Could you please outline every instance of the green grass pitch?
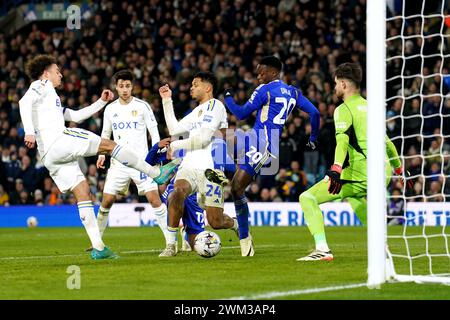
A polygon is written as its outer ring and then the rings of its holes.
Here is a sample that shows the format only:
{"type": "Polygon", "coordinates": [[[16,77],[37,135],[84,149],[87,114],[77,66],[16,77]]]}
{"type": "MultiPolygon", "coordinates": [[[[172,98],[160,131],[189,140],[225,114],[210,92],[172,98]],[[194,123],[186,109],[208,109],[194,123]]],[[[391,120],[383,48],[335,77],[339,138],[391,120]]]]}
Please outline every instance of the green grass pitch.
{"type": "MultiPolygon", "coordinates": [[[[265,297],[271,299],[450,299],[450,287],[443,285],[422,285],[411,283],[384,284],[380,289],[371,290],[364,286],[330,291],[311,293],[312,289],[346,286],[365,283],[367,266],[366,229],[361,227],[327,227],[328,240],[336,259],[331,262],[307,263],[296,262],[295,259],[308,253],[314,246],[311,237],[306,227],[252,227],[256,248],[256,256],[248,258],[241,258],[237,240],[231,230],[219,231],[223,246],[219,255],[211,259],[202,258],[194,253],[179,253],[176,257],[164,259],[157,257],[163,246],[163,236],[158,228],[143,227],[139,228],[108,228],[103,239],[121,258],[117,260],[93,261],[84,250],[89,245],[87,236],[82,228],[8,228],[0,229],[0,268],[1,282],[0,299],[224,299],[228,298],[261,299],[265,297]],[[72,265],[79,266],[81,273],[81,289],[68,290],[66,283],[68,278],[67,268],[72,265]]],[[[436,266],[444,271],[450,272],[450,260],[446,258],[437,262],[436,266]]],[[[430,249],[442,252],[441,243],[430,243],[430,249]]],[[[422,249],[423,243],[411,243],[411,248],[422,249]]],[[[402,243],[392,244],[398,252],[402,251],[402,243]]]]}

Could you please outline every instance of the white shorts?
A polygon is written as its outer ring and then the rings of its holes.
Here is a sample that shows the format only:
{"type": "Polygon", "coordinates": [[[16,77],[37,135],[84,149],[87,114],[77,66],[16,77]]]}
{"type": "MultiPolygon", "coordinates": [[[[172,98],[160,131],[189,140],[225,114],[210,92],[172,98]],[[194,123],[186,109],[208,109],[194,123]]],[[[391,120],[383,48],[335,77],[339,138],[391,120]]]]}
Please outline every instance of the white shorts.
{"type": "Polygon", "coordinates": [[[210,207],[215,207],[224,208],[224,199],[223,188],[221,185],[211,182],[207,180],[204,173],[206,171],[203,169],[198,169],[180,168],[177,173],[175,178],[175,182],[178,180],[185,180],[189,182],[191,186],[192,190],[192,194],[197,192],[197,201],[201,208],[210,207]]]}
{"type": "Polygon", "coordinates": [[[133,180],[137,187],[139,195],[143,195],[150,191],[158,190],[158,185],[149,177],[145,174],[135,169],[127,167],[117,162],[113,159],[111,159],[112,165],[108,171],[105,183],[104,189],[104,193],[115,195],[119,194],[124,195],[127,193],[131,180],[133,180]]]}
{"type": "Polygon", "coordinates": [[[44,165],[49,171],[50,175],[62,193],[73,190],[77,185],[86,179],[80,168],[78,162],[78,158],[93,156],[97,154],[101,140],[99,136],[89,131],[78,128],[67,128],[61,136],[56,140],[42,159],[44,165]]]}

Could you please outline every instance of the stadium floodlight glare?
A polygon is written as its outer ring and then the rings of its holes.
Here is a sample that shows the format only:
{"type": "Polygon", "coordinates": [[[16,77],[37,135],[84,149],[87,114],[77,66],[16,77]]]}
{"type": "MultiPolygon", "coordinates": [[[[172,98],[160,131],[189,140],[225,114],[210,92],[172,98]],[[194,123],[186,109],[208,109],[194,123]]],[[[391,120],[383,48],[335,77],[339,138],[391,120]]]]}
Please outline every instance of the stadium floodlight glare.
{"type": "Polygon", "coordinates": [[[426,8],[427,1],[409,1],[403,0],[401,14],[396,13],[391,17],[387,17],[387,0],[367,0],[367,67],[368,133],[368,207],[368,279],[367,284],[369,288],[379,288],[382,283],[390,282],[440,283],[450,285],[450,233],[447,225],[450,218],[443,208],[445,197],[445,185],[450,176],[445,173],[443,168],[446,160],[443,150],[444,141],[450,137],[443,133],[445,118],[450,116],[443,113],[444,105],[450,101],[450,94],[445,93],[444,86],[445,73],[443,68],[447,68],[450,60],[450,34],[444,32],[446,20],[450,21],[448,9],[448,0],[433,1],[439,3],[439,7],[433,8],[433,12],[426,8]],[[421,172],[411,177],[422,180],[422,193],[418,196],[407,195],[404,187],[401,196],[387,195],[385,185],[386,178],[385,163],[386,105],[399,98],[401,102],[401,112],[388,120],[397,120],[401,123],[400,134],[390,139],[401,145],[400,156],[404,168],[406,161],[413,158],[405,147],[405,140],[413,138],[418,140],[421,146],[417,156],[421,161],[421,172]],[[443,182],[439,194],[430,194],[425,191],[425,185],[430,177],[425,170],[425,164],[430,158],[424,149],[425,139],[437,139],[440,143],[440,152],[437,156],[441,165],[439,177],[443,182]],[[411,203],[419,197],[425,199],[427,207],[414,220],[419,221],[415,227],[407,213],[411,203]],[[389,216],[387,212],[387,199],[392,199],[397,197],[404,201],[402,216],[389,216]],[[424,103],[431,97],[439,97],[440,102],[439,114],[424,115],[423,110],[424,103]],[[431,134],[424,131],[424,122],[431,117],[440,117],[440,128],[431,134]],[[418,119],[421,123],[419,132],[411,134],[406,131],[405,123],[411,119],[418,119]],[[407,115],[405,105],[416,98],[420,101],[420,110],[414,115],[407,115]],[[434,93],[429,93],[424,83],[430,79],[440,81],[440,87],[434,93]],[[432,207],[443,212],[437,226],[431,226],[432,207]],[[439,43],[436,52],[431,53],[424,49],[428,40],[435,40],[439,43]],[[419,39],[420,54],[408,49],[412,44],[407,41],[419,39]],[[421,63],[417,73],[409,68],[412,58],[421,63]],[[427,59],[431,59],[435,66],[429,73],[425,69],[427,59]],[[388,219],[397,218],[400,226],[387,226],[388,219]],[[416,13],[412,13],[404,7],[416,3],[416,13]],[[401,26],[401,31],[391,33],[388,26],[401,26]],[[421,84],[412,91],[411,84],[416,78],[421,84]],[[387,95],[387,89],[395,89],[395,94],[387,95]],[[396,51],[393,43],[397,43],[400,49],[396,51]],[[393,70],[398,70],[398,74],[392,75],[393,70]],[[432,204],[427,201],[442,201],[432,204]],[[388,67],[389,78],[385,78],[388,67]],[[391,66],[397,62],[397,69],[391,66]]]}

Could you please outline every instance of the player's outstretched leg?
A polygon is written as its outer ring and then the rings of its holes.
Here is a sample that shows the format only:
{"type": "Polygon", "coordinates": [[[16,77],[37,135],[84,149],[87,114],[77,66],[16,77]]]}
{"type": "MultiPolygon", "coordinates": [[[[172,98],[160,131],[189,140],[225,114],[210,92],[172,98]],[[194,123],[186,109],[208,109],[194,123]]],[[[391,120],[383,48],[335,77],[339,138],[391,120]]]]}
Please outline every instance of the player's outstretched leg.
{"type": "Polygon", "coordinates": [[[340,198],[340,196],[331,194],[328,193],[328,182],[324,179],[319,182],[309,189],[300,195],[299,199],[302,210],[309,229],[315,240],[315,250],[307,256],[297,259],[297,261],[328,261],[334,259],[332,252],[329,248],[326,240],[324,224],[322,212],[319,206],[322,203],[331,201],[340,198]]]}
{"type": "Polygon", "coordinates": [[[251,176],[245,171],[239,168],[235,174],[231,183],[231,192],[233,197],[237,219],[239,239],[240,239],[241,255],[244,256],[253,256],[255,252],[253,241],[253,239],[249,231],[249,214],[248,201],[245,195],[245,188],[249,185],[252,180],[252,176],[251,176]]]}
{"type": "Polygon", "coordinates": [[[89,187],[86,180],[84,180],[73,189],[74,195],[78,202],[78,207],[80,218],[82,222],[91,241],[93,249],[91,253],[91,258],[96,260],[101,259],[115,259],[119,257],[112,252],[109,248],[107,248],[103,242],[95,217],[94,208],[91,200],[87,200],[91,198],[90,197],[89,187]]]}
{"type": "Polygon", "coordinates": [[[164,184],[169,179],[170,175],[174,172],[181,161],[181,159],[175,159],[169,163],[161,167],[156,166],[152,166],[148,163],[131,149],[126,146],[116,144],[114,141],[102,138],[98,151],[99,154],[108,154],[115,159],[124,165],[135,169],[146,174],[153,179],[158,184],[164,184]]]}

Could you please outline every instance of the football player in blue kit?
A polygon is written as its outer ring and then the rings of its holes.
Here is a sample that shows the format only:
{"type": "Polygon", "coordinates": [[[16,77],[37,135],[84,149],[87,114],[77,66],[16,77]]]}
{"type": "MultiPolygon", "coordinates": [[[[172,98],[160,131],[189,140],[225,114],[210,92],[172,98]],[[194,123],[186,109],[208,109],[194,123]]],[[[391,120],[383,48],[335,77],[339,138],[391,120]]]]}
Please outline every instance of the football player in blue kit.
{"type": "MultiPolygon", "coordinates": [[[[242,256],[254,256],[253,240],[249,230],[249,212],[245,190],[257,174],[266,175],[275,175],[278,171],[278,160],[279,142],[284,125],[292,110],[296,107],[309,114],[312,129],[307,146],[314,150],[316,148],[320,121],[320,113],[312,103],[301,94],[300,90],[283,82],[280,78],[283,64],[276,56],[268,56],[261,59],[256,69],[257,79],[260,84],[254,91],[249,100],[242,106],[235,103],[232,89],[225,90],[224,97],[226,108],[240,120],[247,119],[253,112],[257,111],[255,124],[251,130],[245,134],[244,141],[238,141],[238,146],[244,144],[243,159],[238,159],[239,166],[231,182],[231,191],[235,207],[239,228],[240,243],[242,256]]],[[[206,173],[208,180],[217,183],[221,183],[221,176],[218,170],[209,169],[206,173]]]]}
{"type": "MultiPolygon", "coordinates": [[[[204,209],[199,205],[196,192],[185,199],[184,206],[184,210],[182,218],[183,227],[182,231],[183,239],[182,251],[190,251],[193,247],[195,238],[197,234],[205,230],[204,209]],[[185,233],[186,238],[183,237],[185,233]]],[[[212,149],[212,155],[214,162],[214,167],[222,172],[235,172],[235,164],[228,154],[225,139],[214,137],[212,149]]],[[[168,162],[167,155],[167,149],[170,143],[170,138],[166,138],[157,143],[150,149],[145,161],[150,164],[158,164],[168,162]]],[[[161,195],[162,201],[167,205],[168,199],[174,188],[174,176],[170,181],[165,190],[161,195]]],[[[177,156],[181,157],[182,153],[177,156]]]]}

